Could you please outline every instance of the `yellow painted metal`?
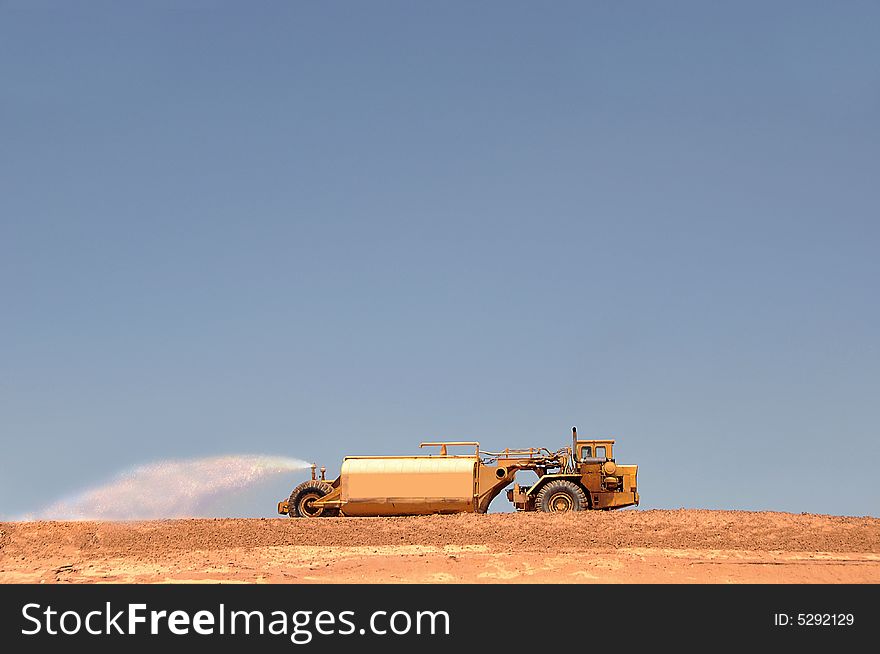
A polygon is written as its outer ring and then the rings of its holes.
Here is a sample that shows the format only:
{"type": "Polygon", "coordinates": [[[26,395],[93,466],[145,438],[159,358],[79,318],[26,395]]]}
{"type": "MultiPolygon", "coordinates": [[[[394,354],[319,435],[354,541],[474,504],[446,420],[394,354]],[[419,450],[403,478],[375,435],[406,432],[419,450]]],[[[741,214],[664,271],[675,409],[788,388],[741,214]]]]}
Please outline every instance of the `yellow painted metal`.
{"type": "Polygon", "coordinates": [[[451,446],[475,446],[475,456],[479,456],[479,442],[475,441],[441,441],[437,442],[421,442],[419,448],[432,447],[440,447],[440,455],[444,456],[448,455],[447,448],[451,446]]]}
{"type": "MultiPolygon", "coordinates": [[[[580,440],[573,429],[572,445],[553,452],[544,448],[508,449],[497,452],[483,452],[477,441],[443,441],[422,443],[420,447],[439,447],[439,455],[348,457],[344,459],[340,476],[328,484],[332,489],[311,505],[322,507],[327,515],[368,516],[415,515],[437,513],[486,512],[492,500],[515,480],[517,471],[528,470],[537,473],[538,481],[525,488],[515,484],[507,496],[518,510],[537,510],[535,498],[543,485],[555,479],[562,479],[577,485],[588,495],[590,509],[615,509],[639,504],[637,485],[637,466],[616,464],[612,459],[614,440],[580,440]],[[473,455],[450,455],[446,448],[455,446],[473,446],[473,455]]],[[[278,504],[278,513],[291,513],[293,499],[278,504]]],[[[314,465],[311,478],[315,480],[314,465]]]]}
{"type": "Polygon", "coordinates": [[[478,474],[476,479],[475,492],[477,498],[474,510],[480,513],[485,513],[488,509],[490,503],[500,492],[514,480],[517,469],[515,466],[503,465],[504,461],[495,466],[482,465],[478,466],[478,474]]]}
{"type": "Polygon", "coordinates": [[[417,457],[347,457],[343,462],[341,472],[341,507],[344,514],[349,516],[368,515],[412,515],[436,513],[469,512],[474,511],[475,493],[475,481],[479,459],[475,456],[421,456],[417,457]]]}

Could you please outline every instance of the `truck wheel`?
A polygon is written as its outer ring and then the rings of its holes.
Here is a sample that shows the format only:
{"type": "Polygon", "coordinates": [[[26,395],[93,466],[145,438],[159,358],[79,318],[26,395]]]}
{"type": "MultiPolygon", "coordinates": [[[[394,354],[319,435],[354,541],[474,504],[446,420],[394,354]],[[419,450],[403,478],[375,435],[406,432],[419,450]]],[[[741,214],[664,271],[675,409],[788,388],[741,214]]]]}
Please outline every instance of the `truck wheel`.
{"type": "Polygon", "coordinates": [[[543,512],[562,512],[587,510],[589,506],[589,501],[583,489],[573,482],[558,479],[549,482],[541,488],[536,497],[536,507],[543,512]]]}
{"type": "Polygon", "coordinates": [[[333,489],[331,485],[325,482],[317,480],[309,480],[301,484],[294,489],[290,496],[289,503],[290,508],[288,513],[289,517],[317,517],[333,515],[335,511],[318,506],[313,505],[314,501],[323,497],[330,493],[333,489]]]}

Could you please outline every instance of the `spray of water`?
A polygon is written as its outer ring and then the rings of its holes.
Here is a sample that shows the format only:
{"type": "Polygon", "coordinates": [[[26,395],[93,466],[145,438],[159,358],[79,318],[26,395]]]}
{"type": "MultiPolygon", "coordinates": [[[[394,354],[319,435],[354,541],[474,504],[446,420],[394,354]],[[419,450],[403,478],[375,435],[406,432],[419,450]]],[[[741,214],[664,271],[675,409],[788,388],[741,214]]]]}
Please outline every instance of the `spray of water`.
{"type": "Polygon", "coordinates": [[[168,460],[137,467],[119,475],[103,486],[87,490],[72,497],[61,500],[26,518],[56,520],[118,520],[176,518],[204,515],[205,507],[222,492],[244,488],[275,474],[306,469],[312,464],[298,459],[253,455],[223,456],[185,460],[168,460]]]}

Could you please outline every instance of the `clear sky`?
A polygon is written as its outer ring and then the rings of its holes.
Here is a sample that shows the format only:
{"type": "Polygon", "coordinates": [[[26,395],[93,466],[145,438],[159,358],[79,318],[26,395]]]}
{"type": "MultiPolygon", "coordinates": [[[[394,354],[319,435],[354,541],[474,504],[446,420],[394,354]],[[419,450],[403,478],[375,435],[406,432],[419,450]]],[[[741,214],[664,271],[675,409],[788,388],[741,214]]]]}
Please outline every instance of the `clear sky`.
{"type": "MultiPolygon", "coordinates": [[[[32,510],[135,465],[159,459],[238,453],[285,455],[323,463],[334,476],[346,454],[413,454],[425,439],[478,439],[488,448],[564,445],[574,424],[581,434],[617,438],[617,462],[638,463],[643,508],[695,507],[879,515],[880,409],[880,5],[875,2],[310,2],[177,2],[0,2],[0,516],[32,510]]],[[[248,511],[267,516],[296,480],[280,479],[248,511]]]]}

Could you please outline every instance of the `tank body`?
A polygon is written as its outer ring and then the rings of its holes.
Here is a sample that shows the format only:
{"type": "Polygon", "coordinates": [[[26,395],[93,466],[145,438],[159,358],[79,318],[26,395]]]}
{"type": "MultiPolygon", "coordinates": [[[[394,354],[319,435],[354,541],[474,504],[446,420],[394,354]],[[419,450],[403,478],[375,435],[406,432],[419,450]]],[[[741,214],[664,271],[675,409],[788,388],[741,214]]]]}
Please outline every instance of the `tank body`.
{"type": "Polygon", "coordinates": [[[384,516],[471,512],[475,511],[476,480],[479,461],[476,456],[418,456],[414,457],[348,457],[344,459],[340,473],[341,511],[345,516],[384,516]]]}

